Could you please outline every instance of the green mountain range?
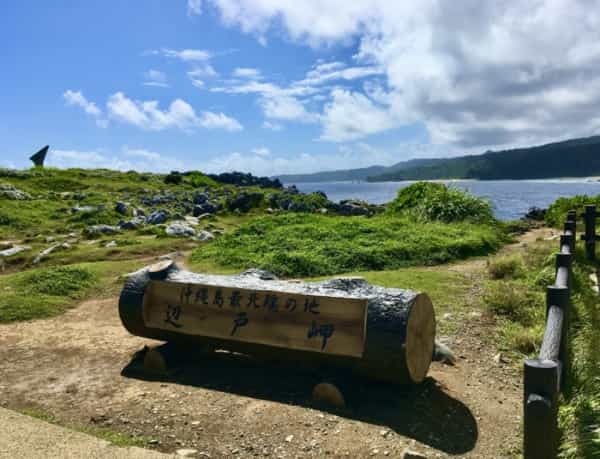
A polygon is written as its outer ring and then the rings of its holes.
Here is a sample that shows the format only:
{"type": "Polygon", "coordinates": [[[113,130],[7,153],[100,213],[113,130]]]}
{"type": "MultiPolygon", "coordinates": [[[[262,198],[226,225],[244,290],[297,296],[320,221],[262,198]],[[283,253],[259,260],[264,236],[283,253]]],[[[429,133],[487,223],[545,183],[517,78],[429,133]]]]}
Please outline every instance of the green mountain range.
{"type": "Polygon", "coordinates": [[[600,176],[600,136],[574,139],[539,146],[498,151],[489,151],[480,155],[472,155],[450,158],[426,159],[415,159],[398,163],[388,167],[382,166],[374,166],[360,169],[342,170],[296,175],[282,175],[277,178],[286,183],[332,181],[350,181],[363,180],[375,182],[384,181],[453,179],[499,180],[504,179],[535,179],[569,177],[600,176]]]}

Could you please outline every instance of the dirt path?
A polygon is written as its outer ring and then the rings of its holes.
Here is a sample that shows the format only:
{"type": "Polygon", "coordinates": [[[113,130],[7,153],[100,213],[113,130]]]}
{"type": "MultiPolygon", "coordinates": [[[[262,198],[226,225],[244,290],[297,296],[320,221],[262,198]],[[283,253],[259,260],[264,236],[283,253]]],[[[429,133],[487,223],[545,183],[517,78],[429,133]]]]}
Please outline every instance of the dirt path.
{"type": "MultiPolygon", "coordinates": [[[[151,446],[167,452],[186,447],[198,449],[198,457],[399,457],[406,447],[433,457],[463,456],[485,458],[512,457],[519,448],[522,398],[518,365],[494,359],[493,324],[476,309],[467,309],[455,334],[445,338],[460,358],[456,367],[433,363],[428,380],[419,387],[407,389],[379,385],[349,378],[348,407],[340,411],[311,405],[310,390],[319,377],[297,372],[293,369],[254,362],[235,356],[219,354],[195,366],[184,367],[177,375],[165,380],[151,380],[130,370],[131,356],[144,346],[156,343],[129,335],[118,320],[116,297],[101,301],[89,301],[57,318],[0,326],[0,405],[13,409],[32,407],[49,411],[62,423],[103,426],[128,434],[148,437],[151,446]]],[[[444,268],[475,273],[485,268],[485,260],[474,260],[444,268]]],[[[539,232],[525,235],[519,243],[546,237],[547,233],[539,232]]]]}

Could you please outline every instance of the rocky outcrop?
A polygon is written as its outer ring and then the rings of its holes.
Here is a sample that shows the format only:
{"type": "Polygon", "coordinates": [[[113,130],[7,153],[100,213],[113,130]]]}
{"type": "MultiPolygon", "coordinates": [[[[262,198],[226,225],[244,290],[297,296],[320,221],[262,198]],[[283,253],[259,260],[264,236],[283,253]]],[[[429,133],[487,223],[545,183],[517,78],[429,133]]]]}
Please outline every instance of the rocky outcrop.
{"type": "Polygon", "coordinates": [[[120,228],[116,226],[112,226],[103,224],[93,225],[88,227],[84,229],[84,235],[88,237],[96,237],[102,235],[108,235],[117,234],[120,232],[120,228]]]}
{"type": "Polygon", "coordinates": [[[161,224],[166,222],[168,220],[169,216],[168,212],[164,210],[159,210],[151,213],[146,219],[146,223],[153,225],[161,224]]]}
{"type": "Polygon", "coordinates": [[[19,200],[27,200],[32,199],[30,194],[18,189],[12,185],[8,184],[0,184],[0,199],[19,200]]]}
{"type": "Polygon", "coordinates": [[[165,231],[167,235],[175,237],[192,237],[196,235],[195,229],[191,226],[183,222],[174,222],[167,227],[165,231]]]}

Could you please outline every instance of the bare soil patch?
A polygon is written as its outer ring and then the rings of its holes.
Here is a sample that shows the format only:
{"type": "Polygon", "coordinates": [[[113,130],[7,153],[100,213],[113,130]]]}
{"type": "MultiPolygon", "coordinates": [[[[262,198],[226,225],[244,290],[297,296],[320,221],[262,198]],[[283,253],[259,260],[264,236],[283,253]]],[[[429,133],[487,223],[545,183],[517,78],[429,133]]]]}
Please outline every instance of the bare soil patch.
{"type": "MultiPolygon", "coordinates": [[[[521,397],[520,362],[511,362],[498,355],[494,343],[494,322],[482,312],[474,284],[473,304],[466,305],[463,316],[451,318],[459,323],[454,333],[443,340],[457,353],[458,364],[452,368],[434,362],[426,382],[416,387],[403,387],[374,384],[346,374],[320,374],[306,373],[282,363],[253,361],[243,356],[219,353],[184,366],[170,377],[156,379],[137,371],[133,355],[146,345],[159,343],[129,335],[120,323],[117,311],[117,298],[85,302],[61,316],[46,320],[0,325],[0,404],[11,409],[35,408],[50,412],[60,423],[103,426],[126,434],[148,438],[148,446],[168,453],[184,447],[197,449],[200,457],[399,457],[406,447],[433,457],[469,457],[480,458],[513,457],[520,451],[521,397]],[[313,404],[310,397],[312,386],[324,378],[338,381],[347,395],[347,407],[341,410],[313,404]]],[[[485,258],[436,268],[457,270],[476,280],[485,271],[485,258]]],[[[503,251],[513,251],[540,238],[550,237],[549,230],[536,230],[503,251]]]]}

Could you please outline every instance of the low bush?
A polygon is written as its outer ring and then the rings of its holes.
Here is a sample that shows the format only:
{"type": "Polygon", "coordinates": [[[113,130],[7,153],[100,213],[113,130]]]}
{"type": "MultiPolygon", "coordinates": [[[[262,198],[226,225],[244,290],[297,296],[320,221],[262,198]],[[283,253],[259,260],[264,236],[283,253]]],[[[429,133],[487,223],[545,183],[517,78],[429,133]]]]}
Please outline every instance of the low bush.
{"type": "Polygon", "coordinates": [[[436,221],[449,222],[468,221],[484,223],[494,221],[492,206],[488,201],[474,196],[464,191],[440,183],[430,182],[418,182],[399,190],[396,198],[388,204],[388,211],[393,214],[408,215],[421,221],[436,221]]]}
{"type": "Polygon", "coordinates": [[[515,279],[523,276],[525,268],[522,257],[515,255],[509,256],[497,257],[490,260],[487,265],[488,273],[491,279],[515,279]]]}
{"type": "Polygon", "coordinates": [[[41,269],[27,273],[22,279],[20,285],[25,289],[33,293],[56,296],[70,296],[94,284],[94,275],[86,269],[74,267],[52,267],[54,268],[41,269]]]}
{"type": "Polygon", "coordinates": [[[579,216],[584,210],[584,206],[590,204],[596,204],[600,209],[600,195],[595,196],[581,195],[576,196],[567,198],[565,197],[557,199],[554,203],[550,205],[545,215],[545,220],[548,225],[555,227],[562,227],[566,219],[567,213],[570,210],[576,210],[579,216]]]}

